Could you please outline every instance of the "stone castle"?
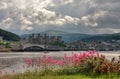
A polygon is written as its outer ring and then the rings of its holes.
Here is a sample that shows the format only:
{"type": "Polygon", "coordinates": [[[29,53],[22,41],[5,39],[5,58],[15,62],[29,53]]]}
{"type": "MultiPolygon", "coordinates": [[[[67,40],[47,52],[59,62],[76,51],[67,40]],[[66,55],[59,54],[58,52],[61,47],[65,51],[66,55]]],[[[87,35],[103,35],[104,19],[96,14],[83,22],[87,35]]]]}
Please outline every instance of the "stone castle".
{"type": "Polygon", "coordinates": [[[36,44],[40,44],[44,45],[44,44],[48,45],[56,42],[62,43],[62,37],[60,36],[47,36],[46,34],[42,35],[39,33],[40,34],[35,35],[37,34],[33,34],[29,36],[29,43],[36,44]]]}

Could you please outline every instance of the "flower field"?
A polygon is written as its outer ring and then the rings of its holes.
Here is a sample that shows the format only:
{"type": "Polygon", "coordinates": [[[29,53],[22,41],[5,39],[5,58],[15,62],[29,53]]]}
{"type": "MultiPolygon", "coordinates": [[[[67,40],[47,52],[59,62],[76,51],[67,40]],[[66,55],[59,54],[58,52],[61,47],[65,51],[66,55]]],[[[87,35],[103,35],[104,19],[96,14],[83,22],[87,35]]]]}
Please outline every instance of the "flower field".
{"type": "MultiPolygon", "coordinates": [[[[61,79],[64,75],[68,76],[69,74],[69,76],[73,75],[76,76],[80,75],[80,76],[82,79],[81,74],[82,75],[86,76],[86,79],[87,79],[87,76],[92,78],[97,78],[102,76],[103,78],[100,79],[119,79],[120,71],[120,55],[118,60],[115,57],[110,60],[108,60],[104,55],[97,53],[99,52],[93,51],[88,51],[90,52],[86,52],[76,53],[72,52],[72,55],[69,55],[65,53],[63,58],[54,58],[50,56],[44,55],[42,57],[34,59],[29,58],[25,58],[25,62],[26,64],[21,66],[22,69],[28,69],[25,73],[16,73],[16,70],[11,70],[12,75],[11,75],[6,71],[2,71],[4,70],[0,69],[0,75],[1,75],[0,79],[27,79],[26,77],[30,77],[28,79],[34,79],[34,77],[42,79],[42,78],[39,77],[52,76],[61,76],[61,79]],[[2,73],[5,73],[3,76],[2,73]],[[32,70],[30,70],[31,67],[32,70]]],[[[50,78],[53,79],[55,78],[50,78]]],[[[55,79],[57,79],[56,77],[55,79]]],[[[67,77],[66,79],[68,79],[67,77]]]]}

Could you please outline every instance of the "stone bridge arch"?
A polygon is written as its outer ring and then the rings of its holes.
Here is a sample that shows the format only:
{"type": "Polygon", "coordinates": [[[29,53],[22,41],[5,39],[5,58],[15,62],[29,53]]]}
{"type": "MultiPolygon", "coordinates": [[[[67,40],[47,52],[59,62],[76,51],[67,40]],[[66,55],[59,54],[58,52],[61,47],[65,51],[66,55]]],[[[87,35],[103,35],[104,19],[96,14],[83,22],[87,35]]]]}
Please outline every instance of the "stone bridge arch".
{"type": "Polygon", "coordinates": [[[22,46],[22,50],[32,51],[33,49],[34,51],[37,50],[35,51],[40,50],[44,50],[45,46],[43,45],[31,44],[25,44],[23,45],[22,46]]]}

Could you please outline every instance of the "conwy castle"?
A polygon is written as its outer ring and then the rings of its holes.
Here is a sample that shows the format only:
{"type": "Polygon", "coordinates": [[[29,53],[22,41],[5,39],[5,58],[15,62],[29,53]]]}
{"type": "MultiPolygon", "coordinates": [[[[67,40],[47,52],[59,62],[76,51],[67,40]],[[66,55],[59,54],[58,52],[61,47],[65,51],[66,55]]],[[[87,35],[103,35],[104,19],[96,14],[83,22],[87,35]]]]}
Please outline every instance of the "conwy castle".
{"type": "Polygon", "coordinates": [[[34,44],[46,45],[45,44],[47,45],[58,42],[59,43],[63,42],[62,41],[62,37],[60,36],[47,36],[46,34],[42,35],[39,33],[40,34],[35,35],[37,34],[33,34],[29,36],[29,43],[34,44]]]}

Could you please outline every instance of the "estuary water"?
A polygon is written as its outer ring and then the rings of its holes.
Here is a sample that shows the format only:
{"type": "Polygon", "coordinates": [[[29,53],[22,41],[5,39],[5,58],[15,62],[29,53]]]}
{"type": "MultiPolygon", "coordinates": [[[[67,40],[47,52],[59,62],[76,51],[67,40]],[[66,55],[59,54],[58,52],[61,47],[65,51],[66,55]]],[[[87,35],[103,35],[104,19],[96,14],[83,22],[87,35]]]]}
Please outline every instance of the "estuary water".
{"type": "MultiPolygon", "coordinates": [[[[2,69],[4,71],[11,72],[11,70],[15,70],[17,72],[15,73],[20,73],[25,71],[27,69],[22,69],[23,66],[25,66],[25,58],[30,58],[34,59],[39,57],[39,58],[43,56],[44,55],[46,55],[51,56],[55,58],[59,58],[63,57],[66,52],[68,55],[72,55],[72,53],[73,51],[59,51],[57,52],[0,52],[0,69],[2,69]]],[[[108,57],[109,61],[111,59],[114,57],[116,57],[117,60],[120,55],[120,51],[99,51],[99,53],[105,55],[107,59],[108,57]]],[[[73,52],[76,53],[80,53],[84,51],[75,51],[73,52]]]]}

